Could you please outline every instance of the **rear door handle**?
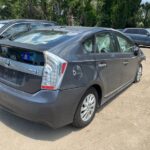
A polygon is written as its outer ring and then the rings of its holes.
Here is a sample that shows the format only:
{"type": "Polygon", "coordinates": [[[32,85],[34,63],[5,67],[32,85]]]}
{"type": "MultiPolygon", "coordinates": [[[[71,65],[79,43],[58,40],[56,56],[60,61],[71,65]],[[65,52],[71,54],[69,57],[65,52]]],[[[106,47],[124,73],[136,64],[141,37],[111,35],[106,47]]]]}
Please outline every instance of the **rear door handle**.
{"type": "Polygon", "coordinates": [[[98,67],[102,68],[107,67],[107,64],[103,63],[99,63],[101,64],[98,64],[98,67]]]}
{"type": "Polygon", "coordinates": [[[124,65],[128,65],[129,63],[129,61],[124,61],[123,63],[124,65]]]}

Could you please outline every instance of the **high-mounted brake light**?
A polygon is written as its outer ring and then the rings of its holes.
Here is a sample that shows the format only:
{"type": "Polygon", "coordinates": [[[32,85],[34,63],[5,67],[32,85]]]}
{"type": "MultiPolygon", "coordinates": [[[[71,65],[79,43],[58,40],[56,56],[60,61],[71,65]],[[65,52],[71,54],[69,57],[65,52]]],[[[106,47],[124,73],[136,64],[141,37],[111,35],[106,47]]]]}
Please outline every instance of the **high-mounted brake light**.
{"type": "Polygon", "coordinates": [[[51,53],[46,51],[45,53],[44,51],[45,60],[45,64],[44,68],[42,81],[41,88],[41,89],[54,90],[58,89],[59,88],[61,83],[67,67],[67,62],[61,58],[51,53]]]}

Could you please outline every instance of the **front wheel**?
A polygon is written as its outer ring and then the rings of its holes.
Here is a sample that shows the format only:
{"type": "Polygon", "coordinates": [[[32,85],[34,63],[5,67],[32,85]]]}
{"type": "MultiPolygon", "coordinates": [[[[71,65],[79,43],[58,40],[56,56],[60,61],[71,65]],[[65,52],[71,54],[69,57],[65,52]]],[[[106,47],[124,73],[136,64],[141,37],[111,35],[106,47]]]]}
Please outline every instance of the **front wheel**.
{"type": "Polygon", "coordinates": [[[96,88],[91,88],[88,90],[87,91],[82,98],[78,107],[75,114],[73,122],[73,126],[78,128],[82,128],[86,126],[91,123],[91,122],[93,119],[95,115],[98,98],[98,95],[96,90],[94,89],[96,88]]]}
{"type": "Polygon", "coordinates": [[[140,82],[142,75],[143,69],[141,64],[140,64],[137,71],[135,79],[135,83],[140,82]]]}

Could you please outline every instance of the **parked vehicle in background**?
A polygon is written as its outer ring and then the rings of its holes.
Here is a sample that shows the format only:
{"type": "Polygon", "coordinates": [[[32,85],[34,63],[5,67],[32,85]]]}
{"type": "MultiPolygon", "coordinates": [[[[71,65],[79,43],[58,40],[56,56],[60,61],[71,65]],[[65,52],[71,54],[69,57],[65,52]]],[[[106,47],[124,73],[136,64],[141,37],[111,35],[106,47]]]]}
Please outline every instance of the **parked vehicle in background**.
{"type": "Polygon", "coordinates": [[[27,32],[31,30],[43,28],[57,25],[57,23],[51,21],[39,20],[22,19],[20,19],[22,20],[18,19],[17,20],[13,19],[15,20],[0,20],[0,39],[7,38],[8,38],[16,34],[23,32],[27,32]]]}
{"type": "Polygon", "coordinates": [[[150,28],[148,29],[144,28],[146,29],[142,28],[127,28],[122,31],[129,37],[133,39],[136,44],[146,46],[150,46],[150,28]]]}
{"type": "Polygon", "coordinates": [[[73,123],[74,126],[80,128],[87,126],[93,119],[98,108],[127,87],[134,82],[139,82],[142,75],[142,66],[141,62],[145,59],[143,52],[128,38],[119,32],[111,29],[82,27],[53,27],[49,30],[37,30],[28,32],[19,36],[12,41],[4,40],[0,40],[0,106],[10,112],[27,119],[47,124],[52,127],[56,128],[73,123]]]}
{"type": "Polygon", "coordinates": [[[115,29],[121,32],[123,32],[124,29],[115,29]]]}

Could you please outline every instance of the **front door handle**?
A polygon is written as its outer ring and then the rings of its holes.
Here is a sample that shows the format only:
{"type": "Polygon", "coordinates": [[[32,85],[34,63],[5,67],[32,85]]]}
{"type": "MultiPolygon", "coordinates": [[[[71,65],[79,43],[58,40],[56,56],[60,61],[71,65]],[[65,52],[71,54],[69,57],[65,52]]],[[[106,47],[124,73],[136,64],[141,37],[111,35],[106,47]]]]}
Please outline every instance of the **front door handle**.
{"type": "Polygon", "coordinates": [[[124,65],[128,65],[129,63],[129,61],[124,61],[123,63],[124,65]]]}
{"type": "Polygon", "coordinates": [[[102,68],[107,67],[107,64],[103,63],[99,63],[101,64],[98,64],[98,67],[102,68]]]}

